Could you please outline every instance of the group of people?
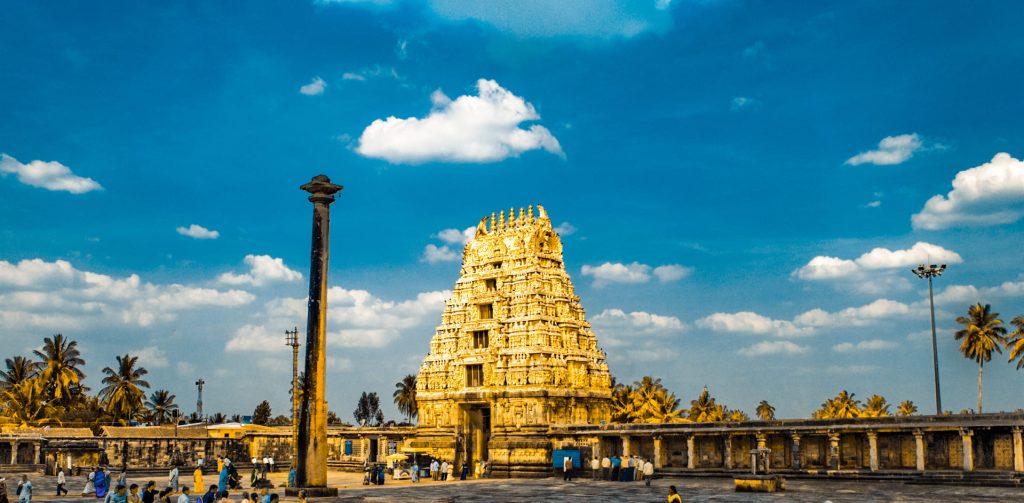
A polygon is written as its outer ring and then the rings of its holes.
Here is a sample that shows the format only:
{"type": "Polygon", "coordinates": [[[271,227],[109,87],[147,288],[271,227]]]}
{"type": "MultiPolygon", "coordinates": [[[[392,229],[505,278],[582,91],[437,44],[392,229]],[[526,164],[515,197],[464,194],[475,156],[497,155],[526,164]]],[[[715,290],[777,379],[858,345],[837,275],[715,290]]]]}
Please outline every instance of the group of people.
{"type": "Polygon", "coordinates": [[[591,461],[591,469],[593,480],[599,480],[625,481],[630,480],[636,481],[643,480],[649,487],[654,474],[654,463],[650,460],[646,460],[637,456],[614,456],[606,456],[599,460],[595,455],[591,461]]]}
{"type": "MultiPolygon", "coordinates": [[[[454,480],[455,463],[450,463],[447,461],[440,462],[434,458],[429,466],[430,475],[433,481],[443,481],[454,480]]],[[[488,466],[485,460],[477,463],[477,468],[476,477],[486,477],[488,466]]],[[[466,480],[469,475],[469,465],[464,463],[460,472],[460,480],[466,480]]]]}

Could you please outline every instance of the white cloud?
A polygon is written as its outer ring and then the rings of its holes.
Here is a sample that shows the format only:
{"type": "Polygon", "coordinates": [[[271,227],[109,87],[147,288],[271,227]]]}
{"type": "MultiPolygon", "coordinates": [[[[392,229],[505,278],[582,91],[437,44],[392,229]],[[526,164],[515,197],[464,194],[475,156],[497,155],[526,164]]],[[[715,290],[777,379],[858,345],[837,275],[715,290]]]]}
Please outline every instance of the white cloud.
{"type": "Polygon", "coordinates": [[[878,339],[872,339],[870,340],[860,341],[855,344],[850,342],[845,342],[834,345],[832,349],[836,352],[845,353],[849,352],[874,351],[893,349],[897,348],[899,346],[894,342],[878,339]]]}
{"type": "Polygon", "coordinates": [[[152,345],[139,349],[127,351],[128,353],[139,358],[139,366],[150,368],[165,368],[169,366],[169,361],[166,352],[158,346],[152,345]]]}
{"type": "Polygon", "coordinates": [[[460,257],[458,253],[454,251],[446,245],[439,246],[432,244],[427,244],[424,249],[420,260],[429,264],[435,264],[443,262],[449,262],[458,261],[460,257]]]}
{"type": "Polygon", "coordinates": [[[687,277],[692,273],[693,269],[676,264],[669,264],[656,267],[653,270],[653,274],[657,277],[660,282],[665,283],[673,282],[687,277]]]}
{"type": "Polygon", "coordinates": [[[671,349],[671,339],[683,333],[688,327],[676,317],[639,311],[626,312],[620,309],[606,309],[591,319],[598,342],[603,347],[617,348],[607,354],[612,361],[627,364],[641,361],[646,362],[665,361],[675,356],[675,352],[671,349]]]}
{"type": "Polygon", "coordinates": [[[386,77],[399,81],[406,80],[397,71],[394,67],[376,65],[363,68],[357,71],[347,72],[342,75],[343,80],[364,82],[371,78],[386,77]]]}
{"type": "Polygon", "coordinates": [[[75,194],[79,194],[102,189],[101,185],[92,179],[79,176],[74,174],[71,169],[57,161],[46,161],[34,160],[26,164],[21,163],[14,158],[6,154],[0,154],[0,177],[9,174],[15,174],[20,182],[30,186],[46,189],[52,191],[64,191],[75,194]]]}
{"type": "Polygon", "coordinates": [[[326,82],[318,76],[314,78],[311,82],[300,87],[299,93],[309,96],[314,96],[322,94],[326,87],[326,82]]]}
{"type": "Polygon", "coordinates": [[[610,283],[625,283],[629,284],[644,283],[650,281],[650,276],[651,266],[635,262],[630,264],[614,263],[607,262],[598,266],[582,265],[582,275],[594,277],[594,287],[600,287],[610,283]]]}
{"type": "MultiPolygon", "coordinates": [[[[445,302],[451,295],[451,291],[436,291],[420,293],[413,299],[397,302],[384,300],[365,290],[351,290],[340,287],[330,287],[328,291],[328,345],[350,348],[377,348],[387,346],[399,338],[403,331],[419,327],[426,322],[438,320],[445,302]]],[[[279,346],[283,344],[283,331],[269,327],[284,327],[305,325],[307,302],[305,298],[280,298],[268,301],[262,314],[265,320],[241,326],[227,342],[225,348],[229,351],[279,351],[279,346]]]]}
{"type": "Polygon", "coordinates": [[[865,206],[869,208],[877,208],[881,206],[883,201],[879,200],[875,200],[866,204],[865,206]]]}
{"type": "Polygon", "coordinates": [[[202,226],[196,224],[192,224],[188,227],[177,227],[176,231],[178,234],[196,239],[217,239],[220,235],[218,231],[208,229],[202,226]]]}
{"type": "Polygon", "coordinates": [[[742,348],[737,353],[743,356],[752,357],[771,355],[780,355],[778,354],[793,355],[803,354],[811,351],[808,347],[798,345],[790,341],[763,341],[748,347],[742,348]]]}
{"type": "Polygon", "coordinates": [[[935,295],[935,304],[942,304],[987,303],[996,299],[1020,297],[1024,296],[1024,280],[1020,281],[1007,281],[997,286],[979,288],[972,285],[950,285],[935,295]]]}
{"type": "Polygon", "coordinates": [[[879,142],[878,149],[860,153],[846,160],[845,164],[856,165],[868,163],[876,165],[898,165],[911,158],[914,153],[925,147],[917,133],[885,137],[879,142]]]}
{"type": "Polygon", "coordinates": [[[342,75],[343,80],[366,81],[366,77],[360,73],[352,72],[346,72],[342,75]]]}
{"type": "Polygon", "coordinates": [[[223,309],[241,307],[255,300],[253,294],[239,290],[223,291],[179,284],[160,285],[144,282],[135,274],[120,278],[76,269],[67,261],[47,262],[41,259],[30,259],[14,264],[0,259],[0,329],[9,330],[39,329],[52,330],[67,327],[79,328],[122,326],[145,327],[174,320],[180,312],[215,307],[223,309]]]}
{"type": "Polygon", "coordinates": [[[696,326],[718,332],[760,334],[766,334],[782,337],[794,337],[814,335],[819,328],[827,327],[833,329],[867,326],[882,320],[909,313],[912,306],[886,299],[879,299],[859,307],[851,307],[835,312],[829,312],[819,308],[813,309],[797,315],[792,321],[773,319],[754,312],[746,311],[731,313],[718,312],[697,320],[696,326]]]}
{"type": "Polygon", "coordinates": [[[910,290],[912,286],[904,269],[919,264],[931,264],[935,263],[956,264],[964,262],[958,253],[936,245],[924,242],[918,242],[908,249],[892,250],[887,248],[877,247],[853,260],[827,256],[815,256],[807,264],[793,272],[792,276],[803,280],[812,281],[845,280],[834,284],[836,288],[851,289],[862,294],[877,295],[910,290]]]}
{"type": "Polygon", "coordinates": [[[481,2],[450,0],[432,0],[426,4],[439,17],[452,21],[474,20],[492,26],[498,30],[518,37],[543,38],[559,37],[613,39],[634,37],[646,32],[662,33],[672,27],[671,0],[655,0],[644,2],[632,0],[611,0],[584,2],[566,2],[539,0],[496,0],[481,2]]]}
{"type": "Polygon", "coordinates": [[[568,222],[563,222],[553,229],[556,233],[563,237],[568,236],[574,234],[577,230],[577,228],[568,222]]]}
{"type": "Polygon", "coordinates": [[[775,320],[750,311],[727,313],[718,312],[696,321],[697,326],[719,332],[731,332],[774,335],[782,337],[808,335],[812,334],[814,329],[796,326],[793,322],[782,320],[775,320]]]}
{"type": "Polygon", "coordinates": [[[990,226],[1016,222],[1024,216],[1024,163],[1006,153],[998,153],[987,163],[959,172],[952,182],[953,189],[945,196],[940,194],[930,198],[920,212],[912,216],[912,224],[915,229],[937,230],[961,226],[990,226]]]}
{"type": "Polygon", "coordinates": [[[302,279],[302,274],[286,266],[281,258],[275,258],[268,255],[249,255],[245,256],[244,263],[250,267],[249,273],[237,274],[229,272],[225,272],[218,277],[218,282],[234,285],[248,284],[257,287],[273,282],[285,282],[298,281],[302,279]]]}
{"type": "Polygon", "coordinates": [[[451,228],[440,231],[436,234],[437,238],[450,245],[458,245],[463,246],[475,237],[477,227],[472,226],[462,230],[451,228]]]}
{"type": "Polygon", "coordinates": [[[745,48],[742,52],[742,56],[745,58],[755,58],[765,53],[765,45],[763,41],[757,41],[749,46],[745,48]]]}
{"type": "Polygon", "coordinates": [[[541,149],[557,155],[564,156],[559,142],[545,127],[535,124],[526,129],[519,128],[521,123],[541,119],[534,106],[503,88],[496,81],[481,79],[477,81],[478,96],[460,96],[453,101],[440,103],[434,98],[435,107],[427,117],[401,119],[393,116],[373,121],[363,132],[358,141],[357,152],[366,157],[383,159],[389,162],[414,164],[430,162],[482,163],[500,161],[510,157],[515,157],[526,151],[541,149]]]}
{"type": "Polygon", "coordinates": [[[878,370],[878,366],[868,365],[849,365],[843,366],[833,365],[826,368],[827,373],[837,375],[863,375],[873,373],[878,370]]]}
{"type": "Polygon", "coordinates": [[[180,375],[185,376],[191,376],[195,374],[196,370],[195,365],[189,362],[185,361],[178,361],[175,365],[176,372],[180,375]]]}
{"type": "Polygon", "coordinates": [[[738,96],[732,99],[731,103],[730,110],[735,111],[748,108],[752,108],[760,106],[761,102],[758,100],[753,98],[738,96]]]}

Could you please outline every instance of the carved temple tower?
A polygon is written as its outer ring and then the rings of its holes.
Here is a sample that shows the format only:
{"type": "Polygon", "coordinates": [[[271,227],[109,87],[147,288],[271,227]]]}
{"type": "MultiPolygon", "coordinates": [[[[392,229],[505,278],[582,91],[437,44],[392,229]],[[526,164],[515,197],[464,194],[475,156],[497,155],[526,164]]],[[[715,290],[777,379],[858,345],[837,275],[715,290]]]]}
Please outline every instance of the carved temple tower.
{"type": "Polygon", "coordinates": [[[551,441],[546,434],[549,425],[609,422],[611,387],[607,363],[588,322],[563,263],[561,241],[543,207],[538,206],[536,218],[532,207],[482,218],[473,239],[466,244],[460,275],[421,367],[417,382],[418,430],[416,444],[436,457],[461,464],[488,460],[495,476],[549,475],[551,441]]]}

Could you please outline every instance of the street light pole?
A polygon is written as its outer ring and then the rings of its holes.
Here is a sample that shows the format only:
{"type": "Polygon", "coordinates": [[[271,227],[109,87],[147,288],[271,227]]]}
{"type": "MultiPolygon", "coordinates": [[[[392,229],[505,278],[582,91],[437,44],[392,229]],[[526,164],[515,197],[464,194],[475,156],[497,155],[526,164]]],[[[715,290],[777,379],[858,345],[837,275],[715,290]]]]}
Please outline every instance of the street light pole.
{"type": "Polygon", "coordinates": [[[199,420],[202,420],[203,415],[203,411],[202,392],[205,382],[201,377],[194,383],[198,387],[197,410],[197,415],[199,420]]]}
{"type": "Polygon", "coordinates": [[[300,345],[298,341],[298,331],[296,326],[292,331],[285,331],[286,337],[286,345],[291,347],[293,352],[293,372],[291,392],[292,402],[292,433],[293,455],[293,465],[297,457],[298,431],[298,411],[299,405],[297,393],[298,387],[298,358],[300,345]]]}
{"type": "Polygon", "coordinates": [[[927,266],[922,264],[911,270],[917,277],[928,280],[931,324],[934,374],[935,388],[936,415],[942,415],[940,384],[937,353],[937,342],[933,290],[933,278],[938,277],[947,269],[945,264],[938,266],[934,264],[927,266]]]}

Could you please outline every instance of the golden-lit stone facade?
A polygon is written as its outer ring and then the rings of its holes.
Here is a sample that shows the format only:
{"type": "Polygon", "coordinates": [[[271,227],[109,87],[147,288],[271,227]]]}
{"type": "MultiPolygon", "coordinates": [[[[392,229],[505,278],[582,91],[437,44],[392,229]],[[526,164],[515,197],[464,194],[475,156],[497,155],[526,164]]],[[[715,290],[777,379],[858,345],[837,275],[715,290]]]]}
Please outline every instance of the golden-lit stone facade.
{"type": "Polygon", "coordinates": [[[605,356],[600,350],[563,263],[561,241],[543,207],[538,206],[536,217],[532,207],[482,218],[473,237],[465,246],[461,273],[421,367],[417,385],[418,421],[423,438],[436,437],[430,444],[439,450],[438,455],[464,462],[488,459],[493,463],[529,453],[529,459],[546,457],[547,447],[519,445],[514,453],[504,451],[502,444],[528,436],[553,424],[594,424],[610,420],[610,376],[605,356]],[[441,449],[443,438],[455,440],[441,449]]]}

